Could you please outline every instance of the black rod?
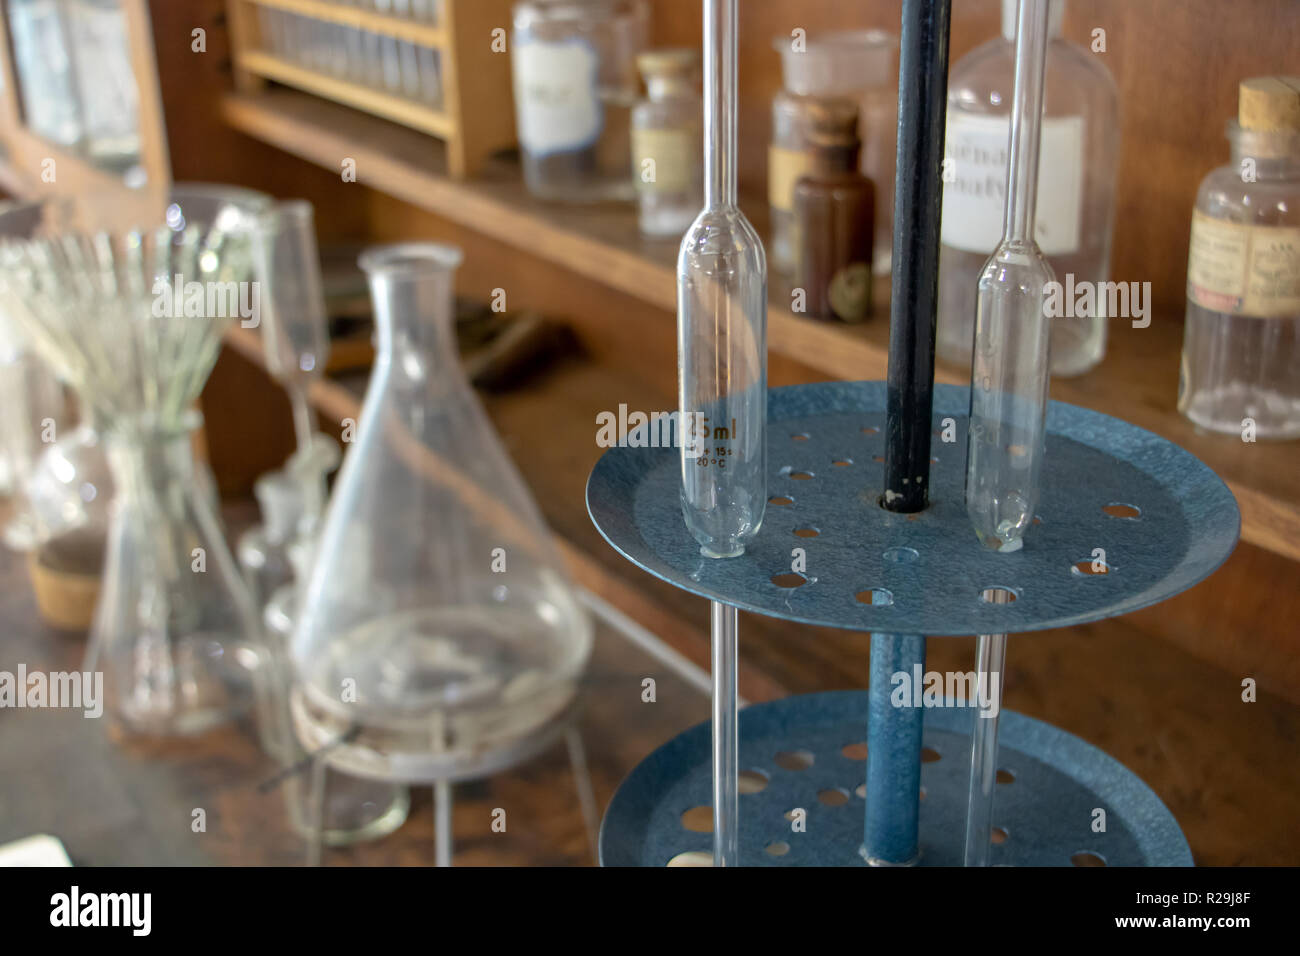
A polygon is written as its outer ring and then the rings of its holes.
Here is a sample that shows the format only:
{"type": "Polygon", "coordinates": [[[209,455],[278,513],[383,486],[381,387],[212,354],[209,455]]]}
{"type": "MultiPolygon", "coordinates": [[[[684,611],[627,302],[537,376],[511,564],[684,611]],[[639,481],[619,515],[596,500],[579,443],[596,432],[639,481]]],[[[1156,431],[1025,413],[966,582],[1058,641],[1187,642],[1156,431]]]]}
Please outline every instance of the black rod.
{"type": "Polygon", "coordinates": [[[899,106],[888,379],[884,508],[910,514],[924,509],[928,502],[939,251],[949,43],[950,0],[903,0],[899,73],[899,106]]]}

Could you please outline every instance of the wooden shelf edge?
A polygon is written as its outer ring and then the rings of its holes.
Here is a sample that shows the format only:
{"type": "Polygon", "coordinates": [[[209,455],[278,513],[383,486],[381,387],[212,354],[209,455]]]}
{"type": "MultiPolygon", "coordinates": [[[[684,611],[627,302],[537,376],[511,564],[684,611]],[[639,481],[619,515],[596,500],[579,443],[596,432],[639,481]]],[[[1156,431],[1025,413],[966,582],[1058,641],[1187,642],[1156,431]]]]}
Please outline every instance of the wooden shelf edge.
{"type": "MultiPolygon", "coordinates": [[[[356,157],[358,180],[369,187],[515,248],[538,256],[566,270],[672,313],[676,308],[675,270],[634,250],[617,246],[548,218],[534,206],[510,201],[493,182],[457,182],[434,170],[431,153],[424,160],[410,142],[388,143],[401,148],[393,152],[377,136],[373,141],[354,135],[345,127],[313,123],[305,112],[257,96],[230,94],[223,101],[223,114],[231,125],[250,136],[314,164],[335,170],[340,155],[356,157]]],[[[846,380],[885,379],[887,371],[887,347],[839,324],[809,320],[773,303],[768,314],[768,349],[828,375],[846,380]]],[[[1240,503],[1243,540],[1292,561],[1300,561],[1300,502],[1278,497],[1230,474],[1224,476],[1240,503]]],[[[1214,445],[1201,448],[1170,434],[1169,421],[1177,412],[1130,402],[1120,416],[1205,456],[1214,445]]],[[[1066,379],[1053,397],[1092,407],[1086,392],[1066,379]]],[[[938,383],[965,385],[968,378],[941,364],[935,369],[938,383]]]]}
{"type": "Polygon", "coordinates": [[[249,50],[237,55],[238,68],[267,79],[288,85],[347,106],[366,110],[413,129],[446,139],[454,134],[453,126],[445,114],[438,110],[406,99],[323,74],[289,62],[263,51],[249,50]]]}

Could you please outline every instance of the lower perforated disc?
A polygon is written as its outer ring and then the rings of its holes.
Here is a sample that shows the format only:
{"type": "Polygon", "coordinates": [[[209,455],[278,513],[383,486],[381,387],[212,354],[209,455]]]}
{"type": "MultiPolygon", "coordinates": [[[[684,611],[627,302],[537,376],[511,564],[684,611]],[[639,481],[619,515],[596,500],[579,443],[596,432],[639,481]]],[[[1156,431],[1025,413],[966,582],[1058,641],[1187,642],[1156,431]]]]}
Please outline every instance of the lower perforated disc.
{"type": "MultiPolygon", "coordinates": [[[[994,796],[992,865],[1190,866],[1193,862],[1186,840],[1169,810],[1143,781],[1105,753],[1057,727],[1005,710],[999,726],[999,782],[994,796]]],[[[745,866],[785,865],[860,866],[864,823],[867,692],[829,692],[751,706],[740,713],[740,863],[745,866]],[[799,807],[807,811],[803,831],[797,832],[788,814],[799,807]]],[[[600,859],[605,866],[687,865],[711,860],[712,834],[708,832],[711,796],[710,725],[706,722],[683,733],[651,754],[622,782],[607,811],[600,835],[600,859]]],[[[934,708],[926,710],[920,820],[921,865],[962,865],[972,709],[934,708]]]]}

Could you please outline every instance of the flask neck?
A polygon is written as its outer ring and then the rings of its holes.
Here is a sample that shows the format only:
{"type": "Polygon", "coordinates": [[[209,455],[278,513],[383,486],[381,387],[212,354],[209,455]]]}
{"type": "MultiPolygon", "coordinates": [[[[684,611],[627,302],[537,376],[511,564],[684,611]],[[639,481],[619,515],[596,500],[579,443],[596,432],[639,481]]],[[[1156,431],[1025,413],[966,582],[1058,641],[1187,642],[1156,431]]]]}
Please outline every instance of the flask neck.
{"type": "Polygon", "coordinates": [[[460,261],[460,251],[454,247],[432,243],[407,243],[373,249],[362,256],[360,265],[367,274],[375,315],[378,361],[388,364],[391,375],[422,379],[460,369],[454,329],[454,272],[460,261]]]}
{"type": "Polygon", "coordinates": [[[189,484],[195,477],[193,435],[203,420],[199,412],[191,412],[178,421],[164,424],[143,419],[116,420],[104,433],[105,453],[113,478],[115,488],[123,500],[150,500],[176,482],[189,484]]]}

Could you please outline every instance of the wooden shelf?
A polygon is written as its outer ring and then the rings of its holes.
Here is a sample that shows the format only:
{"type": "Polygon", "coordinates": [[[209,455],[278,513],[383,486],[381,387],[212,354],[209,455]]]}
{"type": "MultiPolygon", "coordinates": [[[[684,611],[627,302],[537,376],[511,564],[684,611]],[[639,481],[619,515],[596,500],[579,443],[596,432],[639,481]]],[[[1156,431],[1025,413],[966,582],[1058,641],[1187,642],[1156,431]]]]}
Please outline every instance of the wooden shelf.
{"type": "MultiPolygon", "coordinates": [[[[412,130],[292,91],[270,90],[256,95],[232,94],[223,101],[223,116],[238,131],[335,172],[342,156],[355,158],[359,182],[671,313],[676,310],[675,243],[641,239],[630,207],[615,204],[563,205],[536,200],[525,190],[516,162],[494,159],[473,182],[456,182],[447,177],[445,160],[438,146],[412,130]]],[[[1155,315],[1147,329],[1134,329],[1126,322],[1112,322],[1109,355],[1099,368],[1081,377],[1053,381],[1052,397],[1119,417],[1176,442],[1212,467],[1236,493],[1243,514],[1243,540],[1300,562],[1300,446],[1295,443],[1244,443],[1234,437],[1205,434],[1177,413],[1175,406],[1182,332],[1180,315],[1155,315]]],[[[769,313],[769,349],[828,375],[846,379],[882,379],[887,370],[887,288],[880,289],[876,319],[857,327],[813,321],[790,312],[777,289],[769,313]]],[[[966,384],[967,371],[940,362],[936,377],[941,383],[966,384]]],[[[761,203],[745,203],[747,212],[762,232],[768,215],[761,203]]]]}
{"type": "Polygon", "coordinates": [[[244,0],[252,5],[304,16],[314,20],[329,22],[394,38],[420,46],[441,49],[447,45],[447,36],[442,27],[434,23],[389,15],[360,7],[322,0],[244,0]]]}
{"type": "Polygon", "coordinates": [[[444,137],[450,135],[452,127],[445,114],[436,109],[368,87],[332,77],[294,64],[262,51],[249,50],[238,55],[241,68],[266,79],[291,86],[350,107],[368,110],[413,130],[444,137]]]}

